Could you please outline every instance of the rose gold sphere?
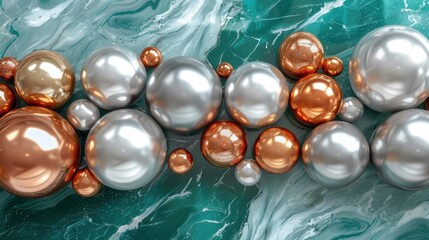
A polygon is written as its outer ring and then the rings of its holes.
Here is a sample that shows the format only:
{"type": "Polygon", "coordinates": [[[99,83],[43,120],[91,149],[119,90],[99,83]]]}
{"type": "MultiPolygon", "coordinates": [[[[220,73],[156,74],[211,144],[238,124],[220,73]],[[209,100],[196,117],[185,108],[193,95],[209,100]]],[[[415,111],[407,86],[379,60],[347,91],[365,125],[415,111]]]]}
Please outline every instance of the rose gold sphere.
{"type": "Polygon", "coordinates": [[[235,165],[243,159],[247,146],[247,142],[245,133],[243,129],[237,124],[233,122],[229,121],[217,121],[208,126],[202,135],[201,140],[201,151],[206,160],[212,164],[218,167],[230,167],[235,165]]]}
{"type": "Polygon", "coordinates": [[[9,112],[15,107],[16,103],[16,98],[14,92],[8,86],[4,84],[0,84],[0,117],[9,112]]]}
{"type": "Polygon", "coordinates": [[[91,197],[97,194],[100,190],[102,185],[100,181],[95,177],[89,169],[85,168],[84,169],[80,169],[74,176],[72,182],[72,187],[75,192],[79,195],[83,197],[91,197]]]}
{"type": "Polygon", "coordinates": [[[267,129],[260,134],[254,146],[254,151],[255,159],[259,166],[266,171],[271,173],[280,174],[285,173],[292,169],[296,164],[299,158],[300,154],[300,145],[297,139],[293,133],[286,129],[278,127],[273,127],[267,129]]]}
{"type": "Polygon", "coordinates": [[[317,72],[322,65],[324,57],[324,52],[323,47],[321,43],[316,36],[310,33],[304,32],[297,32],[287,37],[281,45],[279,51],[279,59],[281,67],[284,73],[291,77],[296,78],[300,78],[306,75],[317,72]]]}
{"type": "Polygon", "coordinates": [[[217,68],[217,73],[220,78],[226,79],[230,76],[233,71],[234,70],[232,65],[226,62],[221,62],[217,68]]]}
{"type": "Polygon", "coordinates": [[[43,197],[51,194],[62,188],[65,184],[71,180],[77,168],[80,157],[79,150],[80,152],[79,140],[71,124],[59,114],[46,108],[40,107],[28,106],[11,111],[0,119],[0,186],[7,191],[18,196],[25,197],[43,197]]]}
{"type": "Polygon", "coordinates": [[[193,158],[191,153],[187,150],[182,148],[178,148],[171,152],[168,159],[168,165],[172,172],[173,172],[177,174],[184,174],[188,172],[192,169],[193,165],[193,158]]]}
{"type": "Polygon", "coordinates": [[[0,78],[5,79],[3,80],[9,81],[13,80],[15,76],[19,62],[14,58],[10,57],[5,57],[0,60],[0,78]]]}
{"type": "Polygon", "coordinates": [[[161,51],[157,48],[153,46],[151,46],[144,49],[143,50],[140,55],[140,58],[143,63],[145,67],[149,68],[153,68],[158,66],[161,63],[162,59],[162,55],[161,51]]]}
{"type": "Polygon", "coordinates": [[[324,60],[322,68],[325,73],[332,76],[337,76],[341,74],[343,70],[343,63],[341,59],[337,57],[329,57],[324,60]]]}
{"type": "Polygon", "coordinates": [[[316,125],[333,120],[339,111],[342,101],[342,92],[340,87],[336,81],[327,75],[315,73],[317,74],[311,74],[299,80],[294,86],[291,91],[290,98],[290,106],[296,118],[302,122],[302,123],[315,126],[316,125]]]}

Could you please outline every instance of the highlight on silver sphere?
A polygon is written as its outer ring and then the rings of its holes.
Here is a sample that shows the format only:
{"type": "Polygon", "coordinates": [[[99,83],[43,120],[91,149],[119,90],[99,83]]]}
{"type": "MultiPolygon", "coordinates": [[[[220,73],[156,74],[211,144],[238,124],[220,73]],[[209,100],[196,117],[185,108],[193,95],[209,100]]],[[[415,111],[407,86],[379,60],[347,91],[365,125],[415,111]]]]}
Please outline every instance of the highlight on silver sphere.
{"type": "Polygon", "coordinates": [[[206,64],[196,59],[189,57],[176,57],[165,61],[155,69],[149,78],[146,88],[146,103],[153,118],[163,127],[174,132],[181,133],[189,133],[201,129],[210,123],[217,117],[222,101],[222,86],[219,78],[213,68],[206,64]]]}
{"type": "Polygon", "coordinates": [[[279,69],[270,64],[263,62],[249,62],[234,70],[227,80],[225,87],[225,100],[226,108],[230,116],[241,125],[251,128],[258,128],[270,125],[277,121],[284,113],[288,105],[289,97],[289,89],[286,79],[279,69]]]}
{"type": "Polygon", "coordinates": [[[90,130],[100,117],[100,112],[98,108],[95,104],[90,101],[86,99],[79,99],[70,104],[67,110],[67,118],[68,120],[76,130],[85,131],[90,130]]]}
{"type": "Polygon", "coordinates": [[[392,112],[412,108],[422,103],[429,95],[429,42],[426,37],[416,30],[412,28],[404,26],[386,26],[377,29],[369,33],[363,38],[359,42],[355,48],[350,60],[349,69],[350,84],[356,96],[367,106],[378,112],[392,112]]]}
{"type": "Polygon", "coordinates": [[[305,169],[310,176],[316,181],[328,187],[336,188],[345,186],[357,180],[363,173],[366,168],[370,158],[370,151],[368,143],[361,131],[351,124],[346,122],[336,121],[331,121],[318,126],[307,136],[302,147],[302,157],[305,169]]]}
{"type": "Polygon", "coordinates": [[[379,125],[373,135],[371,142],[371,158],[374,166],[379,176],[387,183],[394,187],[405,190],[417,190],[429,188],[429,112],[421,109],[409,109],[394,114],[383,123],[379,125]]]}
{"type": "Polygon", "coordinates": [[[123,109],[110,112],[101,118],[91,130],[88,135],[85,146],[85,153],[88,166],[97,178],[105,185],[111,188],[119,190],[131,190],[139,188],[151,182],[160,172],[165,161],[167,149],[166,140],[161,129],[153,119],[144,113],[130,109],[123,109]]]}
{"type": "Polygon", "coordinates": [[[235,170],[235,176],[238,182],[245,186],[252,186],[258,183],[261,177],[261,172],[262,172],[259,166],[254,160],[246,159],[241,161],[236,165],[235,170]]]}
{"type": "Polygon", "coordinates": [[[361,119],[363,115],[364,111],[364,106],[360,101],[360,100],[354,97],[348,97],[344,99],[343,99],[341,107],[339,112],[338,115],[340,118],[342,120],[350,123],[355,122],[361,119]]]}
{"type": "Polygon", "coordinates": [[[138,56],[133,52],[127,49],[117,46],[109,46],[97,50],[87,57],[83,65],[81,75],[81,82],[84,90],[90,100],[100,107],[107,110],[112,110],[127,107],[137,101],[142,94],[144,90],[147,78],[145,67],[138,56]]]}

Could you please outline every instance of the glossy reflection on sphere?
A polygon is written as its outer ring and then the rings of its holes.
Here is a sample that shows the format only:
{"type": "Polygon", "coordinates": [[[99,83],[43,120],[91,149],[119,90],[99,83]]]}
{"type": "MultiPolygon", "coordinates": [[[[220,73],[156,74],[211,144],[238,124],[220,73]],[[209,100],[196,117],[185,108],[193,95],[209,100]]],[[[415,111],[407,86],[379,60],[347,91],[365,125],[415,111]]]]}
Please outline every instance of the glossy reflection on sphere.
{"type": "Polygon", "coordinates": [[[96,105],[90,101],[86,99],[80,99],[73,102],[69,107],[67,111],[67,117],[68,121],[72,124],[74,128],[81,131],[85,131],[91,129],[92,127],[100,117],[100,112],[96,105]]]}
{"type": "Polygon", "coordinates": [[[397,188],[407,190],[417,190],[429,187],[429,111],[418,109],[411,109],[396,113],[389,118],[377,128],[373,135],[371,142],[371,151],[372,161],[375,168],[380,177],[387,183],[397,188]]]}
{"type": "Polygon", "coordinates": [[[43,197],[52,194],[61,188],[71,179],[77,168],[80,157],[80,148],[78,138],[72,126],[61,116],[55,112],[46,108],[30,106],[13,110],[0,119],[0,186],[7,191],[21,197],[43,197]]]}
{"type": "Polygon", "coordinates": [[[252,186],[258,183],[261,177],[261,172],[260,168],[256,162],[252,160],[246,159],[245,159],[236,165],[235,172],[235,176],[238,182],[245,186],[252,186]]]}
{"type": "Polygon", "coordinates": [[[43,50],[44,51],[36,51],[28,55],[19,63],[15,77],[15,87],[18,95],[29,105],[35,105],[55,109],[65,104],[73,94],[75,86],[75,77],[72,65],[61,55],[55,52],[43,50]]]}
{"type": "Polygon", "coordinates": [[[193,165],[193,157],[191,153],[187,150],[183,148],[179,148],[174,150],[170,153],[168,160],[168,165],[171,171],[177,174],[184,174],[188,172],[192,169],[193,165]]]}
{"type": "Polygon", "coordinates": [[[16,98],[14,92],[8,86],[4,84],[0,84],[0,117],[9,112],[16,106],[16,98]]]}
{"type": "Polygon", "coordinates": [[[346,122],[332,121],[321,125],[315,128],[307,137],[302,147],[302,157],[305,168],[310,176],[316,181],[328,187],[341,187],[350,184],[359,178],[365,170],[370,158],[369,146],[363,134],[354,126],[346,122]]]}
{"type": "Polygon", "coordinates": [[[251,128],[257,128],[269,125],[277,121],[284,113],[287,107],[289,99],[289,89],[286,79],[280,71],[275,67],[267,63],[261,62],[251,62],[243,65],[236,69],[229,77],[225,86],[225,98],[226,108],[231,117],[243,126],[251,128]]]}
{"type": "Polygon", "coordinates": [[[15,76],[19,62],[15,58],[9,57],[5,57],[1,59],[0,60],[0,78],[5,79],[3,80],[9,81],[13,80],[15,76]]]}
{"type": "Polygon", "coordinates": [[[147,115],[139,111],[128,109],[124,109],[111,112],[102,117],[94,126],[89,133],[87,138],[85,151],[88,167],[104,185],[117,190],[130,190],[139,188],[151,182],[159,173],[164,163],[166,156],[166,140],[160,127],[147,115]]]}
{"type": "Polygon", "coordinates": [[[357,97],[367,106],[379,112],[391,112],[415,107],[424,101],[429,96],[429,41],[419,32],[411,28],[403,26],[387,26],[372,31],[362,38],[354,50],[350,60],[349,73],[351,86],[357,97]]]}
{"type": "Polygon", "coordinates": [[[247,148],[247,141],[245,131],[236,123],[229,121],[216,121],[209,125],[205,130],[201,137],[201,152],[208,162],[218,167],[230,167],[235,165],[243,159],[247,148]]]}
{"type": "Polygon", "coordinates": [[[255,143],[254,148],[254,153],[256,161],[261,168],[268,172],[277,174],[281,174],[285,173],[289,171],[295,166],[298,161],[300,154],[300,145],[297,139],[294,134],[290,131],[286,129],[278,127],[273,127],[265,130],[260,134],[255,143]]]}
{"type": "Polygon", "coordinates": [[[364,110],[364,105],[357,98],[353,97],[348,97],[344,99],[343,99],[341,107],[338,115],[341,119],[342,120],[351,123],[359,120],[363,116],[364,110]]]}
{"type": "Polygon", "coordinates": [[[73,176],[72,185],[73,190],[79,195],[83,197],[91,197],[97,194],[100,190],[102,186],[101,182],[95,177],[89,169],[85,168],[81,169],[73,176]]]}
{"type": "Polygon", "coordinates": [[[140,59],[136,54],[129,50],[118,46],[109,46],[97,50],[90,55],[83,64],[81,75],[81,82],[84,90],[90,100],[103,109],[112,110],[126,107],[134,103],[141,95],[145,86],[147,78],[146,71],[140,59]]]}
{"type": "Polygon", "coordinates": [[[306,124],[311,125],[316,125],[333,120],[338,113],[342,102],[342,92],[340,87],[336,81],[327,75],[321,74],[310,74],[300,79],[294,86],[291,91],[290,104],[292,110],[297,119],[306,124]]]}
{"type": "Polygon", "coordinates": [[[177,57],[165,61],[158,67],[154,71],[149,78],[146,89],[146,102],[151,114],[162,127],[180,133],[186,133],[198,130],[207,125],[215,119],[218,114],[220,106],[222,102],[222,88],[221,83],[215,71],[208,65],[198,60],[188,57],[177,57]]]}
{"type": "Polygon", "coordinates": [[[311,74],[317,72],[322,65],[324,58],[324,52],[322,44],[316,36],[310,33],[306,32],[297,32],[292,34],[285,39],[281,45],[279,49],[279,59],[281,67],[284,73],[291,77],[296,78],[300,78],[306,75],[311,74]]]}

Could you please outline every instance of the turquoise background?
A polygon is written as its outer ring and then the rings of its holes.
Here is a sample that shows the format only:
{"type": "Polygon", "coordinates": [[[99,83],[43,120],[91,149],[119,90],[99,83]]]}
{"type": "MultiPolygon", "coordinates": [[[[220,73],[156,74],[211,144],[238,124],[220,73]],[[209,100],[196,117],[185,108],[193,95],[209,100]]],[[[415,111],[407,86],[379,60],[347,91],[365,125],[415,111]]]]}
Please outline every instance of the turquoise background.
{"type": "MultiPolygon", "coordinates": [[[[177,147],[186,147],[194,154],[195,164],[191,172],[183,176],[175,175],[165,166],[159,177],[148,186],[132,191],[117,191],[104,187],[100,194],[92,198],[82,198],[76,195],[69,185],[54,195],[40,199],[21,199],[0,190],[0,239],[257,239],[429,239],[429,190],[410,192],[395,189],[381,182],[370,165],[359,181],[339,189],[328,189],[315,182],[308,176],[300,162],[290,173],[278,175],[264,173],[259,184],[254,187],[244,187],[235,180],[234,169],[220,169],[207,164],[199,150],[199,133],[183,136],[166,132],[170,151],[177,147]]],[[[14,56],[20,59],[34,50],[51,49],[63,54],[73,65],[78,78],[83,61],[92,51],[103,46],[115,44],[127,47],[139,54],[145,46],[154,45],[162,49],[165,59],[185,55],[207,61],[214,67],[225,60],[237,67],[246,62],[258,60],[278,65],[278,47],[286,36],[297,31],[310,31],[321,39],[327,56],[337,55],[347,64],[354,46],[365,34],[377,27],[393,24],[411,26],[429,37],[429,1],[393,0],[276,0],[209,0],[142,1],[137,0],[103,1],[1,0],[0,19],[0,56],[14,56]]],[[[364,118],[355,124],[369,139],[376,126],[388,116],[366,109],[364,118]]],[[[298,123],[288,110],[282,119],[274,125],[291,129],[301,142],[310,129],[298,123]]],[[[341,85],[345,97],[352,96],[346,69],[341,75],[335,78],[341,85]]],[[[247,130],[249,147],[245,157],[252,158],[252,147],[257,136],[263,129],[247,130]]],[[[77,84],[73,99],[84,98],[81,85],[77,84]]],[[[147,112],[143,98],[131,107],[147,112]]],[[[228,119],[224,109],[218,119],[228,119]]],[[[86,133],[78,133],[83,144],[86,133]]],[[[64,115],[66,106],[58,111],[64,115]]],[[[84,155],[80,165],[85,166],[84,155]]]]}

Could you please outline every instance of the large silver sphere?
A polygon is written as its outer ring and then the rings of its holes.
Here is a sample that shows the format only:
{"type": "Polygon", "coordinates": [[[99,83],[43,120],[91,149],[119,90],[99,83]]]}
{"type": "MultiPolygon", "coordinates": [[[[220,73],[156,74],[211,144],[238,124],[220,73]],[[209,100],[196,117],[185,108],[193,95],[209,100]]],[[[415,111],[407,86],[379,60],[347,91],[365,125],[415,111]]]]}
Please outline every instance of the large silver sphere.
{"type": "Polygon", "coordinates": [[[67,112],[67,118],[68,120],[76,130],[85,131],[91,129],[96,122],[100,117],[100,113],[98,108],[95,104],[90,101],[86,99],[80,99],[75,101],[68,107],[67,112]]]}
{"type": "Polygon", "coordinates": [[[371,150],[372,162],[380,177],[387,183],[397,188],[407,190],[417,190],[429,187],[429,111],[418,109],[411,109],[396,113],[389,118],[377,128],[373,135],[371,142],[371,150]]]}
{"type": "Polygon", "coordinates": [[[287,82],[280,70],[270,64],[262,62],[249,62],[236,69],[229,77],[225,85],[225,98],[226,108],[231,117],[243,126],[251,128],[257,128],[270,125],[277,121],[284,113],[287,107],[289,99],[289,90],[287,82]]]}
{"type": "Polygon", "coordinates": [[[254,185],[258,183],[261,177],[261,170],[259,166],[254,160],[250,160],[246,159],[241,161],[236,165],[235,170],[235,175],[238,182],[245,186],[250,186],[254,185]]]}
{"type": "Polygon", "coordinates": [[[340,110],[338,114],[341,120],[351,123],[359,120],[363,116],[364,110],[364,105],[357,98],[353,97],[348,97],[342,100],[342,104],[340,110]]]}
{"type": "Polygon", "coordinates": [[[89,99],[103,109],[112,110],[126,107],[134,103],[141,95],[145,86],[147,78],[146,71],[139,57],[131,51],[117,46],[109,46],[95,51],[84,62],[81,74],[81,81],[83,88],[89,99]]]}
{"type": "Polygon", "coordinates": [[[111,112],[102,117],[91,130],[88,135],[85,148],[86,160],[89,168],[103,184],[111,188],[121,190],[130,190],[139,188],[151,182],[159,173],[164,163],[167,149],[166,140],[161,129],[154,120],[144,113],[135,110],[127,109],[122,109],[111,112]]]}
{"type": "Polygon", "coordinates": [[[355,94],[365,105],[379,112],[389,112],[412,108],[423,102],[429,95],[429,42],[422,34],[412,28],[401,26],[387,26],[375,30],[369,33],[359,41],[351,57],[349,67],[349,73],[350,83],[355,94]]]}
{"type": "Polygon", "coordinates": [[[363,134],[354,126],[346,122],[332,121],[318,126],[308,135],[302,147],[302,157],[305,168],[312,178],[322,184],[329,187],[341,187],[350,184],[359,178],[364,171],[369,161],[370,155],[369,146],[363,134]]]}
{"type": "Polygon", "coordinates": [[[222,101],[222,88],[220,80],[214,70],[206,64],[193,58],[187,57],[175,57],[164,62],[157,68],[156,68],[149,78],[146,89],[146,101],[151,114],[161,126],[178,133],[188,133],[202,128],[211,122],[217,117],[222,101]]]}

